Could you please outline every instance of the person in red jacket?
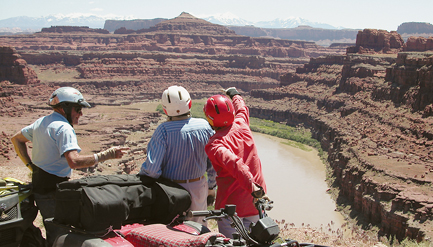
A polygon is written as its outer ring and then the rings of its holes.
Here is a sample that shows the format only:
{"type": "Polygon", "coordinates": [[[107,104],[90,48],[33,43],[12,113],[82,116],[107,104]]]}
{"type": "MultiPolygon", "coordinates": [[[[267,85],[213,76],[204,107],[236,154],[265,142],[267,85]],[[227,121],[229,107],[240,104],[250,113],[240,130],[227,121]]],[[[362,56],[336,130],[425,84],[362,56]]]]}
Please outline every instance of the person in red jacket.
{"type": "MultiPolygon", "coordinates": [[[[234,88],[230,88],[224,91],[232,100],[223,95],[215,95],[209,98],[204,106],[204,112],[209,123],[216,132],[209,140],[205,148],[205,150],[217,174],[217,193],[215,203],[215,209],[224,208],[226,204],[232,204],[236,205],[236,211],[239,217],[242,218],[244,225],[249,229],[250,224],[259,220],[258,210],[254,206],[254,199],[260,198],[269,199],[266,195],[266,186],[262,169],[256,146],[249,125],[249,110],[239,92],[234,88]]],[[[237,231],[230,226],[230,220],[224,219],[218,222],[219,232],[223,234],[227,237],[232,237],[232,233],[237,231]]]]}

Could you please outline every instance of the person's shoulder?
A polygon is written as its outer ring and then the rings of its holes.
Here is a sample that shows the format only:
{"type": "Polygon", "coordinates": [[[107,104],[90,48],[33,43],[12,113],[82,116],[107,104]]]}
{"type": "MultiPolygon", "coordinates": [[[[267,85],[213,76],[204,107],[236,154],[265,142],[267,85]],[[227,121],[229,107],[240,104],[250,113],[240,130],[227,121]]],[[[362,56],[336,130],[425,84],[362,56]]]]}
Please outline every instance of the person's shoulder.
{"type": "Polygon", "coordinates": [[[50,128],[59,129],[63,129],[68,130],[72,129],[73,131],[73,128],[69,123],[65,117],[60,114],[56,113],[52,113],[52,114],[46,116],[40,119],[43,121],[44,121],[46,126],[50,128]]]}
{"type": "Polygon", "coordinates": [[[163,122],[158,125],[155,130],[155,132],[163,131],[164,130],[169,126],[171,125],[171,122],[169,121],[165,122],[163,122]]]}
{"type": "Polygon", "coordinates": [[[208,124],[207,120],[206,120],[202,118],[191,118],[190,121],[198,123],[207,124],[208,124]]]}
{"type": "Polygon", "coordinates": [[[211,130],[213,133],[213,130],[208,121],[204,119],[200,118],[192,118],[191,121],[198,126],[199,126],[203,129],[211,130]]]}

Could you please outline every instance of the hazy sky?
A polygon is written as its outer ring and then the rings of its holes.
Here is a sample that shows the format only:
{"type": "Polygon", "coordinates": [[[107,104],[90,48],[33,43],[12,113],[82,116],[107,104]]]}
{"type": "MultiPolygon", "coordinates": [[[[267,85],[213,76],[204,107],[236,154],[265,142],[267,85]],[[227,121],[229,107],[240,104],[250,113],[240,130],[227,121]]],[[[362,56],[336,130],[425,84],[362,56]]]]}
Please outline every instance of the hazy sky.
{"type": "Polygon", "coordinates": [[[11,17],[24,16],[37,17],[60,14],[67,15],[76,13],[118,16],[128,16],[137,19],[174,18],[183,12],[187,12],[197,17],[204,17],[228,12],[238,17],[252,22],[263,21],[269,21],[277,18],[284,19],[291,17],[299,17],[314,22],[326,23],[336,27],[342,27],[359,29],[370,28],[389,30],[396,30],[402,22],[427,22],[433,24],[433,0],[419,0],[415,1],[403,0],[361,0],[357,1],[347,0],[224,0],[150,0],[29,0],[0,0],[0,19],[6,19],[11,17]]]}

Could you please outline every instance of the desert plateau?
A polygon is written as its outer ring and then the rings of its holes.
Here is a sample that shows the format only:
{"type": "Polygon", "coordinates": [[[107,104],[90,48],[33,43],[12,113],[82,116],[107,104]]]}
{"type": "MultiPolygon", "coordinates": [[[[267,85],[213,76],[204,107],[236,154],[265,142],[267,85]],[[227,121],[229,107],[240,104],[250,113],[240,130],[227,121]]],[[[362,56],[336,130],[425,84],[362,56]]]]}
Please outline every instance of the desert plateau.
{"type": "Polygon", "coordinates": [[[134,31],[123,28],[113,33],[103,29],[61,26],[45,28],[39,33],[0,36],[0,177],[10,176],[29,181],[29,172],[16,155],[10,137],[25,126],[52,110],[45,104],[50,94],[58,87],[71,86],[80,90],[93,107],[85,110],[76,131],[81,149],[89,154],[114,145],[128,146],[131,150],[122,160],[106,162],[94,168],[74,172],[76,177],[94,174],[136,174],[146,155],[146,146],[159,122],[164,120],[164,116],[156,110],[162,93],[168,86],[177,85],[186,87],[194,100],[200,100],[220,92],[220,88],[235,87],[240,91],[249,107],[251,116],[309,130],[314,138],[319,141],[325,154],[330,176],[329,189],[336,191],[336,202],[341,208],[350,207],[349,216],[362,220],[362,224],[376,226],[384,236],[394,236],[400,240],[407,238],[419,241],[433,240],[433,38],[411,36],[405,40],[395,31],[367,29],[358,31],[355,44],[337,44],[326,47],[307,41],[245,36],[223,26],[209,23],[184,12],[176,18],[164,20],[149,28],[134,31]]]}

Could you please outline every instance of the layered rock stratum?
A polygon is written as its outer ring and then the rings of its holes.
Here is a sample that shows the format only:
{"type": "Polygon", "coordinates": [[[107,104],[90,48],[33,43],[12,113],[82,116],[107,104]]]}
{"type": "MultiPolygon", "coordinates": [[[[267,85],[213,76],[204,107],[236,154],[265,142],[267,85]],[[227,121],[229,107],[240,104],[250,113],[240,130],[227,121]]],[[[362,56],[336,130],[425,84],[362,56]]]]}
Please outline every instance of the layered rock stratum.
{"type": "Polygon", "coordinates": [[[20,165],[9,139],[13,133],[51,110],[45,104],[48,95],[59,86],[73,86],[78,88],[95,107],[85,114],[77,131],[81,142],[93,152],[111,145],[125,145],[132,148],[131,154],[114,164],[100,164],[92,173],[111,171],[119,173],[135,173],[145,157],[146,145],[161,115],[153,109],[143,109],[142,103],[157,105],[162,91],[170,85],[182,85],[189,90],[194,100],[208,97],[225,87],[236,86],[244,96],[253,116],[307,129],[320,143],[327,156],[332,178],[332,188],[338,188],[337,204],[350,206],[354,215],[380,228],[380,234],[420,240],[433,238],[433,148],[433,52],[425,39],[425,46],[415,45],[422,38],[414,37],[406,42],[395,32],[366,29],[358,32],[356,44],[350,47],[340,44],[327,48],[321,47],[312,42],[267,38],[254,38],[235,34],[219,25],[213,26],[192,16],[184,14],[177,18],[165,21],[140,33],[122,34],[105,34],[90,32],[75,32],[49,33],[45,32],[29,35],[1,36],[2,50],[13,51],[0,53],[2,61],[23,59],[27,64],[21,63],[27,71],[33,70],[40,82],[29,85],[21,82],[30,80],[29,74],[4,78],[1,84],[1,119],[2,124],[0,165],[4,167],[20,165]]]}

